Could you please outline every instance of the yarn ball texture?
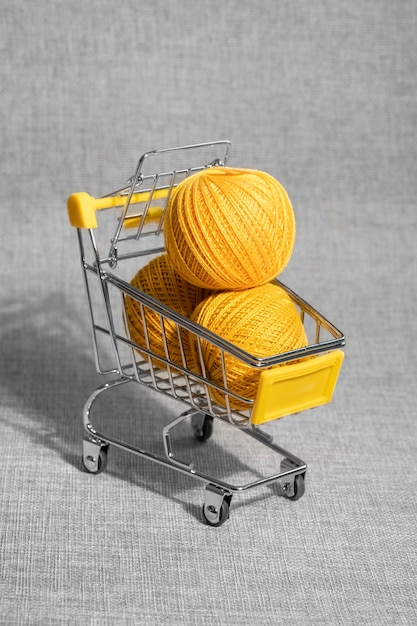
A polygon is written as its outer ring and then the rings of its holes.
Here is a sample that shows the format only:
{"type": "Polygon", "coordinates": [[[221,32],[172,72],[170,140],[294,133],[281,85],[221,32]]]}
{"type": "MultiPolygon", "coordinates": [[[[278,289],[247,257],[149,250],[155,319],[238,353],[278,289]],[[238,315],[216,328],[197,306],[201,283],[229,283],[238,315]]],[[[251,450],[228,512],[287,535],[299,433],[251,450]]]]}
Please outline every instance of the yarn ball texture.
{"type": "MultiPolygon", "coordinates": [[[[284,289],[275,284],[270,283],[265,285],[237,292],[218,292],[209,296],[200,303],[193,312],[192,319],[212,332],[254,356],[259,358],[276,355],[308,345],[308,341],[300,315],[296,306],[284,289]]],[[[224,358],[227,375],[227,386],[230,391],[246,399],[254,400],[256,396],[261,370],[248,364],[225,351],[224,358]]],[[[225,388],[222,367],[221,350],[212,343],[204,339],[201,342],[201,352],[207,378],[225,388]]],[[[211,387],[210,394],[214,402],[222,406],[226,406],[225,393],[211,387]]],[[[248,409],[250,405],[229,395],[231,409],[248,409]]],[[[192,349],[197,352],[198,347],[194,338],[192,349]]],[[[280,366],[291,366],[284,364],[280,366]]]]}
{"type": "MultiPolygon", "coordinates": [[[[149,344],[147,347],[143,318],[140,305],[138,301],[126,296],[124,301],[128,331],[132,340],[140,347],[147,348],[158,356],[166,357],[163,335],[162,324],[164,328],[170,361],[180,365],[184,365],[181,351],[179,335],[180,334],[187,367],[194,370],[188,332],[164,315],[162,322],[160,315],[148,306],[143,307],[143,311],[149,344]]],[[[179,275],[173,266],[166,253],[155,258],[137,272],[131,282],[134,287],[154,298],[177,313],[188,318],[200,301],[206,296],[207,292],[196,286],[188,283],[179,275]]],[[[153,364],[157,367],[163,367],[164,363],[157,359],[152,359],[153,364]]]]}
{"type": "Polygon", "coordinates": [[[185,178],[174,189],[167,207],[164,226],[166,249],[177,271],[187,281],[203,288],[215,290],[241,290],[265,284],[278,275],[286,266],[291,256],[295,241],[295,219],[290,199],[281,184],[270,174],[256,170],[216,166],[204,169],[185,178]]]}

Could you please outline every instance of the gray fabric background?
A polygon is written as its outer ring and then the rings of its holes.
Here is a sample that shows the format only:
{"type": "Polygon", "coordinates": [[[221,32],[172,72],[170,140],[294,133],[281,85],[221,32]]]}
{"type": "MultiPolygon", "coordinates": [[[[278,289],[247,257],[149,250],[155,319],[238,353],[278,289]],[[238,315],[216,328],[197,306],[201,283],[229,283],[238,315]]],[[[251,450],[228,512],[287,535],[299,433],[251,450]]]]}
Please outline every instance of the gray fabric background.
{"type": "MultiPolygon", "coordinates": [[[[242,625],[311,624],[416,624],[416,489],[417,428],[415,403],[416,357],[416,51],[417,4],[412,0],[333,1],[162,0],[0,1],[1,211],[1,293],[0,522],[1,544],[0,623],[5,625],[50,624],[242,625]],[[101,379],[94,372],[76,238],[66,219],[66,196],[79,189],[99,196],[123,184],[133,172],[140,154],[148,150],[226,137],[233,142],[230,164],[267,170],[282,182],[293,201],[298,227],[296,249],[282,278],[341,328],[348,337],[345,362],[332,404],[269,425],[276,439],[308,463],[306,496],[294,504],[276,497],[267,489],[234,498],[230,520],[218,530],[201,524],[202,484],[112,449],[107,472],[94,478],[80,470],[82,404],[101,379]]],[[[128,390],[116,398],[107,423],[117,427],[125,437],[159,447],[162,426],[179,408],[150,393],[128,390]]],[[[213,462],[238,473],[263,459],[237,432],[218,429],[210,448],[213,462]]]]}

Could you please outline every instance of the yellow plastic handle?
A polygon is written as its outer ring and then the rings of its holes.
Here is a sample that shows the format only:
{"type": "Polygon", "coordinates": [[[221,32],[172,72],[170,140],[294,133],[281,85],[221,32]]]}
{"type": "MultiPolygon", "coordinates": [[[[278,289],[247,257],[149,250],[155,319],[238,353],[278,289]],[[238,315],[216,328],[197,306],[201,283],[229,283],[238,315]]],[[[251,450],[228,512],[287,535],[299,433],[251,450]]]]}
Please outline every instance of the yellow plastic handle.
{"type": "MultiPolygon", "coordinates": [[[[101,198],[94,198],[84,191],[71,194],[67,202],[67,207],[70,223],[73,227],[80,228],[97,228],[96,211],[110,208],[123,207],[127,200],[127,196],[109,196],[101,198]]],[[[148,202],[150,197],[151,191],[133,193],[129,204],[135,204],[148,202]]],[[[152,221],[159,220],[162,214],[162,208],[153,206],[148,208],[146,219],[152,221]]],[[[166,198],[168,194],[168,189],[157,189],[152,194],[152,200],[166,198]]],[[[126,227],[136,227],[142,217],[137,215],[129,218],[124,222],[126,227]]]]}
{"type": "MultiPolygon", "coordinates": [[[[162,216],[163,210],[162,206],[152,206],[148,208],[146,213],[145,220],[146,223],[151,222],[159,222],[162,216]]],[[[143,214],[136,214],[134,215],[130,215],[126,217],[123,224],[124,228],[137,228],[142,222],[143,218],[143,214]]]]}

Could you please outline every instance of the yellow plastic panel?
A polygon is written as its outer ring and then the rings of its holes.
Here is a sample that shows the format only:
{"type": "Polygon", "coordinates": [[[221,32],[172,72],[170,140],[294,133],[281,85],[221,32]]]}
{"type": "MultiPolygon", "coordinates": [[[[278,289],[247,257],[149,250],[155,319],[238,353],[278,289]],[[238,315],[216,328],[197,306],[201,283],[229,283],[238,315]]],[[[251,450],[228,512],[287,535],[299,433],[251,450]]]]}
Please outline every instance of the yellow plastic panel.
{"type": "Polygon", "coordinates": [[[252,423],[257,425],[327,403],[332,398],[344,356],[343,350],[335,350],[330,352],[295,363],[279,366],[263,371],[261,375],[256,398],[252,414],[252,423]]]}

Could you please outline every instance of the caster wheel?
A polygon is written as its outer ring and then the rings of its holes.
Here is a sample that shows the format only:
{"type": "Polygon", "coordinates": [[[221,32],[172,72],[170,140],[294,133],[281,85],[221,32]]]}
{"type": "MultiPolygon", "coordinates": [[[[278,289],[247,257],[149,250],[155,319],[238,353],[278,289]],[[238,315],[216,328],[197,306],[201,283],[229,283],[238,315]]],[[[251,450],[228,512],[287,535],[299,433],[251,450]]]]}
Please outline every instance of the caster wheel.
{"type": "Polygon", "coordinates": [[[192,421],[192,428],[194,436],[197,441],[204,442],[210,438],[213,432],[213,417],[209,415],[202,415],[198,414],[192,421]]]}
{"type": "Polygon", "coordinates": [[[294,481],[293,494],[289,496],[285,495],[283,496],[292,501],[295,501],[299,499],[304,495],[305,491],[305,482],[304,475],[300,474],[296,476],[295,475],[294,481]]]}
{"type": "Polygon", "coordinates": [[[107,448],[102,447],[100,450],[97,457],[95,458],[89,455],[82,457],[82,463],[85,470],[89,473],[94,474],[98,474],[102,472],[106,469],[107,463],[107,448]]]}
{"type": "Polygon", "coordinates": [[[217,511],[214,510],[213,512],[218,520],[214,522],[207,516],[211,514],[210,513],[210,505],[208,508],[208,515],[206,513],[206,508],[204,505],[202,510],[204,519],[207,524],[214,527],[218,527],[222,525],[229,518],[230,512],[230,508],[228,502],[224,500],[221,505],[218,516],[217,518],[217,511]]]}

